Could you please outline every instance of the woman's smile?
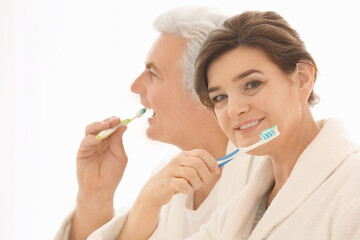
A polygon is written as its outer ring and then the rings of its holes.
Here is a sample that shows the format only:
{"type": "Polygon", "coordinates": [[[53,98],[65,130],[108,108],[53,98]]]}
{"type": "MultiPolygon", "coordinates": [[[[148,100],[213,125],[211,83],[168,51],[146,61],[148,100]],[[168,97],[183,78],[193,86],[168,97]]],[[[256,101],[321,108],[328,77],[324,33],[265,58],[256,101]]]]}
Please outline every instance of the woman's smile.
{"type": "Polygon", "coordinates": [[[252,132],[257,129],[260,125],[260,124],[264,118],[259,118],[261,119],[254,119],[250,120],[234,125],[233,129],[237,132],[242,135],[248,134],[252,132]]]}

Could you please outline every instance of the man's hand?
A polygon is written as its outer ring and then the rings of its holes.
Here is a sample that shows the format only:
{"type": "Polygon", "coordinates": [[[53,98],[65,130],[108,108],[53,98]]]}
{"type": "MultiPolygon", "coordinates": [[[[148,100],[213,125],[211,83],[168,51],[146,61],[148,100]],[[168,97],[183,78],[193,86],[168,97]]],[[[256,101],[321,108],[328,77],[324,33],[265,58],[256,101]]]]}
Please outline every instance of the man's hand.
{"type": "Polygon", "coordinates": [[[120,123],[120,118],[113,117],[100,122],[96,122],[91,124],[86,127],[85,136],[79,148],[77,155],[77,176],[79,187],[79,194],[88,197],[101,194],[105,198],[112,199],[115,191],[124,173],[127,163],[127,157],[123,145],[122,138],[123,134],[126,129],[126,125],[119,128],[109,137],[103,140],[98,140],[94,137],[101,131],[113,127],[120,123]]]}
{"type": "Polygon", "coordinates": [[[99,141],[95,137],[101,131],[113,127],[120,123],[120,118],[113,117],[100,122],[96,122],[91,124],[86,127],[85,136],[80,145],[77,155],[77,177],[79,189],[77,196],[77,203],[70,233],[70,239],[85,239],[94,231],[103,225],[111,219],[113,214],[113,200],[116,189],[124,173],[127,163],[127,157],[123,146],[122,137],[126,129],[126,126],[119,127],[112,135],[105,139],[99,141]]]}

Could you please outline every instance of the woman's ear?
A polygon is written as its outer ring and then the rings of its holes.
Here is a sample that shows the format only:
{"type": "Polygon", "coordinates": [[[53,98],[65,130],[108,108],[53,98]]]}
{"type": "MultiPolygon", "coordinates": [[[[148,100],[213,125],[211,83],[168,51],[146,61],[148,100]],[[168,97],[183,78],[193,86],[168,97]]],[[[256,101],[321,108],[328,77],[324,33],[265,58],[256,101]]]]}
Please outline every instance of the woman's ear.
{"type": "Polygon", "coordinates": [[[297,76],[297,81],[298,87],[300,91],[300,94],[302,102],[307,102],[310,95],[313,89],[314,83],[314,76],[315,70],[314,66],[310,63],[305,61],[301,62],[298,62],[296,66],[297,76]]]}

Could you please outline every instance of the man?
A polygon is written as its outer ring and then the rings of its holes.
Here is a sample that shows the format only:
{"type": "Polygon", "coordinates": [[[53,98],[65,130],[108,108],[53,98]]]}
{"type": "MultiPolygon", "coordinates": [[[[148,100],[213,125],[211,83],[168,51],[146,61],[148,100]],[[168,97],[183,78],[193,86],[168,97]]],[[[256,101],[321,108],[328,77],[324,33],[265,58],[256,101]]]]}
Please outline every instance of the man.
{"type": "MultiPolygon", "coordinates": [[[[128,222],[124,232],[122,228],[128,216],[136,222],[136,211],[131,211],[132,216],[122,212],[113,218],[113,199],[116,188],[125,170],[127,159],[122,143],[122,135],[127,127],[120,127],[110,138],[100,141],[95,139],[96,133],[120,123],[118,118],[112,118],[89,125],[77,156],[77,173],[79,186],[76,209],[59,232],[58,239],[84,239],[91,233],[90,239],[114,239],[120,234],[131,234],[131,239],[142,238],[152,232],[156,225],[168,232],[172,239],[182,239],[193,234],[206,221],[216,208],[222,205],[245,185],[250,177],[256,164],[253,158],[247,155],[231,162],[219,171],[215,159],[222,157],[233,148],[228,142],[227,138],[219,127],[212,113],[203,107],[193,90],[194,62],[201,46],[210,31],[226,19],[227,15],[208,8],[178,8],[165,13],[158,17],[154,23],[154,28],[161,33],[150,50],[145,63],[146,69],[133,83],[131,90],[140,95],[142,104],[155,112],[150,120],[146,135],[151,139],[175,145],[183,151],[151,178],[144,188],[153,201],[158,201],[159,206],[150,216],[153,225],[141,226],[141,231],[127,228],[133,224],[128,222]],[[141,232],[140,236],[135,236],[134,232],[141,232]]],[[[136,200],[137,207],[147,201],[140,197],[136,200]]]]}

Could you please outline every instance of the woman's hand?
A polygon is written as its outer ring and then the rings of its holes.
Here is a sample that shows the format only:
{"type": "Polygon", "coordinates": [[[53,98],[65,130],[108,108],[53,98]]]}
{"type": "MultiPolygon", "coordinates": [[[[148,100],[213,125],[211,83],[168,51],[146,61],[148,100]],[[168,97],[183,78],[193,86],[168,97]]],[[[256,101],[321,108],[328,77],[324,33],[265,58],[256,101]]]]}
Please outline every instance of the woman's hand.
{"type": "Polygon", "coordinates": [[[142,199],[146,200],[150,204],[160,207],[168,203],[173,196],[178,193],[188,194],[200,188],[205,184],[209,182],[212,177],[220,172],[218,165],[214,157],[211,156],[207,151],[200,149],[196,149],[194,150],[181,152],[159,172],[150,179],[143,189],[140,195],[142,199]]]}
{"type": "Polygon", "coordinates": [[[157,225],[158,220],[162,206],[168,203],[175,194],[180,193],[188,194],[200,188],[205,184],[209,182],[213,176],[219,174],[220,172],[217,162],[207,151],[199,149],[182,152],[173,159],[159,172],[150,179],[144,187],[134,204],[119,236],[117,240],[128,239],[148,239],[155,229],[157,225]],[[139,226],[142,226],[141,231],[139,231],[139,226]]]}

